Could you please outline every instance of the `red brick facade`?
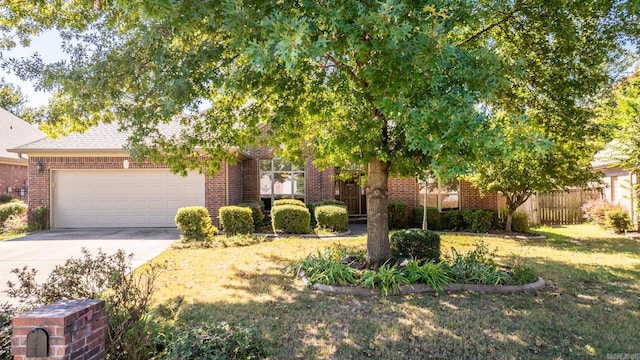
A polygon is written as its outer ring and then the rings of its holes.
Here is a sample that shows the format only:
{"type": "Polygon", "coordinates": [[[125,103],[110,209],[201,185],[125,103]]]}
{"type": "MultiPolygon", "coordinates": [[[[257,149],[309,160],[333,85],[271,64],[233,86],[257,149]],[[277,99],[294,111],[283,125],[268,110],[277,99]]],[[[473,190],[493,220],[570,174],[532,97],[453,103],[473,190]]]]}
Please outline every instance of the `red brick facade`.
{"type": "Polygon", "coordinates": [[[9,187],[13,188],[11,194],[12,195],[17,198],[19,194],[15,189],[21,189],[25,188],[25,184],[27,179],[27,165],[12,164],[8,164],[0,163],[0,194],[8,194],[9,187]]]}
{"type": "Polygon", "coordinates": [[[388,184],[389,196],[389,200],[394,200],[401,201],[407,204],[409,210],[413,209],[413,208],[418,206],[418,192],[419,188],[416,178],[390,177],[388,184]]]}
{"type": "Polygon", "coordinates": [[[498,210],[498,194],[494,192],[489,194],[483,195],[467,181],[461,180],[460,185],[460,190],[459,192],[461,197],[460,202],[460,210],[475,209],[485,209],[498,210]]]}

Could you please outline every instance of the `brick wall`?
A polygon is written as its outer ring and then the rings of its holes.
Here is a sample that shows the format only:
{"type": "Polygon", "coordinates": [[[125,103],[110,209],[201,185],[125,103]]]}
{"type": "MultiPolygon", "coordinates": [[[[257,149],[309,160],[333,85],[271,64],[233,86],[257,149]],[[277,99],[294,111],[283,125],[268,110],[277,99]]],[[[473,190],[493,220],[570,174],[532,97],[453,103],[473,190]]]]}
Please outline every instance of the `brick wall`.
{"type": "Polygon", "coordinates": [[[394,200],[403,202],[407,204],[409,211],[418,205],[418,185],[416,177],[390,177],[388,182],[389,198],[390,201],[394,200]]]}
{"type": "Polygon", "coordinates": [[[38,328],[42,329],[48,334],[49,340],[48,354],[46,358],[51,360],[76,359],[92,360],[105,359],[105,339],[108,328],[108,320],[105,308],[105,302],[101,300],[63,300],[14,317],[12,324],[12,353],[15,360],[35,359],[27,356],[27,337],[31,331],[38,328]]]}
{"type": "Polygon", "coordinates": [[[461,210],[474,209],[487,209],[498,210],[498,193],[490,193],[482,196],[479,191],[475,188],[467,181],[461,180],[460,185],[460,197],[461,195],[460,208],[461,210]]]}
{"type": "Polygon", "coordinates": [[[235,205],[241,203],[243,200],[243,164],[239,162],[233,165],[229,165],[228,184],[228,193],[229,195],[227,203],[229,205],[235,205]]]}
{"type": "MultiPolygon", "coordinates": [[[[23,188],[27,179],[27,165],[10,164],[6,164],[0,163],[0,194],[8,194],[8,187],[23,188]]],[[[18,195],[14,192],[10,193],[15,196],[18,195]]]]}
{"type": "MultiPolygon", "coordinates": [[[[133,161],[129,157],[117,156],[111,157],[30,157],[28,174],[29,184],[29,192],[28,196],[30,208],[34,208],[39,206],[50,207],[51,190],[50,186],[51,172],[52,169],[123,169],[123,164],[124,160],[129,160],[129,169],[166,169],[167,167],[162,164],[155,164],[147,161],[140,163],[133,161]],[[43,170],[41,174],[36,173],[36,163],[41,162],[43,170]]],[[[205,175],[205,206],[209,211],[215,223],[217,224],[217,219],[218,209],[226,204],[226,191],[224,186],[225,178],[225,163],[223,163],[219,172],[214,176],[205,175]]]]}

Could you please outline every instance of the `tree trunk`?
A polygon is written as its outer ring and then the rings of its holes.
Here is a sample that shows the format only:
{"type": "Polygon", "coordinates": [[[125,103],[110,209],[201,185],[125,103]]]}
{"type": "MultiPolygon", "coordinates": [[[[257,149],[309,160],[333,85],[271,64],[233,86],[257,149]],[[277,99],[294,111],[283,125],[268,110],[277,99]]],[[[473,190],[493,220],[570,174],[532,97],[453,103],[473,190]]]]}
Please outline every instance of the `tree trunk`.
{"type": "Polygon", "coordinates": [[[391,257],[391,252],[389,240],[388,211],[388,190],[389,164],[373,158],[368,165],[367,183],[366,187],[367,207],[367,259],[370,265],[374,266],[378,266],[382,264],[391,257]]]}
{"type": "Polygon", "coordinates": [[[507,214],[505,227],[505,231],[510,232],[512,231],[512,221],[513,211],[509,210],[508,210],[507,214]]]}

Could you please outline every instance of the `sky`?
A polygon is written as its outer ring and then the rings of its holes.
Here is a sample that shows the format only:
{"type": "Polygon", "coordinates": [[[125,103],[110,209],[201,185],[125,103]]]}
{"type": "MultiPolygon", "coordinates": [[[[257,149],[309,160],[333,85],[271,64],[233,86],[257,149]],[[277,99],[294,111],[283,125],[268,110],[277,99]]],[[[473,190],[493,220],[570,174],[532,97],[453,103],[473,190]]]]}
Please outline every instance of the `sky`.
{"type": "MultiPolygon", "coordinates": [[[[29,57],[38,52],[45,63],[52,63],[67,58],[61,49],[61,39],[56,30],[50,30],[33,39],[31,45],[27,48],[20,46],[8,51],[2,53],[3,58],[12,58],[29,57]]],[[[38,106],[46,104],[50,96],[47,92],[37,91],[33,88],[33,83],[23,81],[13,74],[8,73],[4,70],[1,70],[0,76],[6,81],[20,87],[22,92],[28,100],[28,105],[33,106],[38,106]]]]}

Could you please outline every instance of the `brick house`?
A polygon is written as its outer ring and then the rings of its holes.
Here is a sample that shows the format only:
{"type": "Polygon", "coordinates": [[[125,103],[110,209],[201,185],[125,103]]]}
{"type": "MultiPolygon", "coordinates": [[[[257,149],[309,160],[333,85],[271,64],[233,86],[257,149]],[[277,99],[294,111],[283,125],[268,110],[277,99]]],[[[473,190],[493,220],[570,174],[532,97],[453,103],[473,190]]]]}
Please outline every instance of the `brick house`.
{"type": "Polygon", "coordinates": [[[23,144],[38,140],[44,138],[46,135],[34,126],[26,122],[14,115],[4,109],[0,108],[0,194],[8,194],[18,198],[25,198],[28,190],[27,172],[28,160],[18,154],[6,151],[7,150],[23,144]]]}
{"type": "MultiPolygon", "coordinates": [[[[296,198],[308,203],[329,199],[338,199],[346,202],[350,215],[366,215],[366,200],[363,190],[357,180],[335,180],[334,176],[339,169],[331,168],[320,172],[309,159],[303,164],[291,164],[273,156],[268,148],[233,150],[236,163],[223,163],[220,170],[213,176],[190,171],[186,177],[172,174],[165,165],[147,162],[139,163],[132,161],[123,147],[129,134],[119,132],[117,124],[101,124],[82,133],[75,133],[56,139],[44,139],[14,148],[10,152],[29,155],[29,203],[31,207],[44,206],[50,209],[50,228],[129,227],[175,227],[174,217],[178,207],[198,205],[207,207],[216,222],[219,207],[261,199],[268,210],[274,200],[281,198],[296,198]]],[[[404,201],[411,208],[421,204],[420,185],[415,178],[391,178],[389,184],[389,199],[404,201]]],[[[496,208],[496,200],[490,197],[480,198],[475,190],[466,195],[461,193],[469,188],[463,182],[460,188],[458,207],[463,208],[482,205],[486,208],[496,208]]],[[[159,130],[166,134],[178,133],[179,129],[170,123],[159,130]]],[[[438,199],[443,197],[440,187],[428,189],[438,199]]]]}

